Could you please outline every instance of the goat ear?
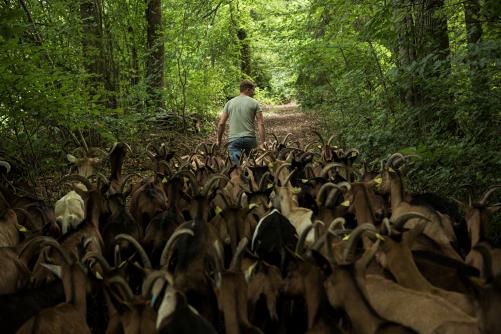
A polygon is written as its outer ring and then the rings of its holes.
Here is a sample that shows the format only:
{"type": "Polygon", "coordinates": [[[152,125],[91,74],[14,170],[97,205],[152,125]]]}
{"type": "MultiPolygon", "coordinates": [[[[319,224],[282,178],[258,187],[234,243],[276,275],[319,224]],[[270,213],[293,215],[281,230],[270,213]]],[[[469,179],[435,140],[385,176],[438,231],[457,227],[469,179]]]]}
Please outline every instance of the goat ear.
{"type": "Polygon", "coordinates": [[[62,267],[57,265],[48,264],[44,263],[43,263],[40,265],[47,269],[53,273],[58,277],[61,279],[62,279],[62,267]]]}
{"type": "Polygon", "coordinates": [[[73,164],[75,164],[78,160],[75,156],[71,154],[67,154],[67,156],[66,156],[68,161],[73,164]]]}
{"type": "Polygon", "coordinates": [[[415,225],[413,229],[405,233],[404,233],[403,237],[409,248],[411,248],[416,239],[420,236],[424,229],[425,228],[427,223],[422,221],[415,225]]]}
{"type": "Polygon", "coordinates": [[[332,273],[332,269],[331,265],[327,259],[322,255],[318,252],[314,250],[311,250],[311,257],[317,265],[322,271],[325,275],[327,277],[331,275],[332,273]]]}
{"type": "Polygon", "coordinates": [[[496,213],[501,210],[501,203],[497,203],[499,204],[492,205],[486,208],[487,212],[488,210],[489,215],[492,215],[496,213]]]}

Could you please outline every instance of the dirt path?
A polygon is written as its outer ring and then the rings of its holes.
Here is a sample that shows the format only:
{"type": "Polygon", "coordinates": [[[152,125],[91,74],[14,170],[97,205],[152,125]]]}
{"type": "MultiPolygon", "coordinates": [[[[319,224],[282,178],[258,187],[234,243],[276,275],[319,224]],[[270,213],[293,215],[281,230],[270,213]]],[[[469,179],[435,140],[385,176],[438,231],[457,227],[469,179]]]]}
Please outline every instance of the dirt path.
{"type": "MultiPolygon", "coordinates": [[[[272,133],[276,135],[280,141],[289,133],[292,133],[288,140],[300,142],[302,146],[314,140],[317,136],[311,131],[320,129],[320,125],[317,120],[313,119],[313,115],[307,113],[301,112],[298,106],[293,104],[287,105],[267,106],[263,107],[265,123],[266,139],[268,142],[273,140],[272,133]]],[[[209,136],[204,142],[214,143],[216,140],[216,134],[214,133],[209,136]]],[[[224,134],[227,135],[227,130],[224,134]]]]}

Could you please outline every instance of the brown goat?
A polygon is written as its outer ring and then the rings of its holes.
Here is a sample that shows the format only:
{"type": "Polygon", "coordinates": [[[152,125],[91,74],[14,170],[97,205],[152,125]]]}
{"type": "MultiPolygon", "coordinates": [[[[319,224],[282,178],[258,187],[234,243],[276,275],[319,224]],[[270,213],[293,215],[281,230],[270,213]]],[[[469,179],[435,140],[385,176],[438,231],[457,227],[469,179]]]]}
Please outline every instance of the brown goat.
{"type": "Polygon", "coordinates": [[[43,310],[37,315],[33,317],[21,326],[17,333],[23,334],[26,333],[91,333],[86,321],[86,292],[87,282],[85,274],[78,261],[72,260],[66,252],[55,240],[45,239],[40,246],[50,246],[59,252],[64,262],[62,266],[44,265],[49,269],[54,271],[62,279],[67,302],[43,310]]]}

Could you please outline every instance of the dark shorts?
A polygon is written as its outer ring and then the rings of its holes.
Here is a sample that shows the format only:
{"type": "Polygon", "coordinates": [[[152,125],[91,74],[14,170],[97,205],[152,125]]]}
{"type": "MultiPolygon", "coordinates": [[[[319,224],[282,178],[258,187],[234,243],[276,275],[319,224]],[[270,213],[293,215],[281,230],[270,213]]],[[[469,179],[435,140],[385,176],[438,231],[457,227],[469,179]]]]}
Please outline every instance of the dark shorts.
{"type": "Polygon", "coordinates": [[[242,153],[249,154],[251,149],[257,147],[257,142],[256,137],[239,137],[241,138],[232,139],[228,144],[228,150],[232,161],[235,165],[239,166],[240,158],[242,153]]]}

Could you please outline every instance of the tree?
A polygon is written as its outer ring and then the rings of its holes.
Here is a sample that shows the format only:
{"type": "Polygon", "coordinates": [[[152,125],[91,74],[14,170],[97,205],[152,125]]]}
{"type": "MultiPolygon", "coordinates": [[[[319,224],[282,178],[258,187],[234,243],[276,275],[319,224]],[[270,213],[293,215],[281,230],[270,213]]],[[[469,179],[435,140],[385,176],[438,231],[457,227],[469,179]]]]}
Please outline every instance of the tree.
{"type": "Polygon", "coordinates": [[[163,94],[164,82],[164,45],[162,27],[162,15],[161,0],[147,0],[146,21],[147,19],[147,48],[146,71],[147,91],[148,95],[146,104],[153,108],[157,111],[164,108],[163,94]]]}

